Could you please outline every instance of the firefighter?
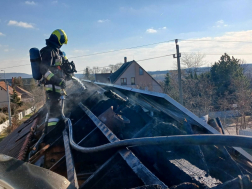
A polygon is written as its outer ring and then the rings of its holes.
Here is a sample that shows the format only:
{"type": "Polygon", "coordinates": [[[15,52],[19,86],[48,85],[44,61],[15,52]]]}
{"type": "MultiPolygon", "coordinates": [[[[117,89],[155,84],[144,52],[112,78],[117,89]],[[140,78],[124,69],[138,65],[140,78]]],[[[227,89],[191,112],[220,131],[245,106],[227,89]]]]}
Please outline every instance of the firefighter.
{"type": "Polygon", "coordinates": [[[46,129],[47,133],[51,131],[57,124],[60,120],[61,116],[61,110],[60,97],[62,93],[62,90],[66,88],[66,76],[60,66],[61,66],[64,58],[66,58],[65,55],[60,49],[63,44],[67,44],[68,40],[66,33],[61,29],[57,29],[50,35],[49,39],[46,39],[46,46],[40,50],[41,58],[40,71],[43,76],[44,80],[45,87],[46,93],[46,102],[49,114],[48,119],[48,123],[46,129]]]}

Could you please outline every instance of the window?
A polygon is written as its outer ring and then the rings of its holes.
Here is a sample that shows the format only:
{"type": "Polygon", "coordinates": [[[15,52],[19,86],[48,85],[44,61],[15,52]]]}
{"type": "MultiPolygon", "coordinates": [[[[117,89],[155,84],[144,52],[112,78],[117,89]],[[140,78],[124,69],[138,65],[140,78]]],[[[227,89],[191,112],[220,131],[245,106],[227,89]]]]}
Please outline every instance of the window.
{"type": "Polygon", "coordinates": [[[139,71],[139,75],[143,75],[143,70],[140,66],[139,71]]]}
{"type": "Polygon", "coordinates": [[[135,77],[131,77],[131,85],[135,85],[135,77]]]}
{"type": "Polygon", "coordinates": [[[127,78],[121,78],[121,85],[127,85],[127,78]]]}

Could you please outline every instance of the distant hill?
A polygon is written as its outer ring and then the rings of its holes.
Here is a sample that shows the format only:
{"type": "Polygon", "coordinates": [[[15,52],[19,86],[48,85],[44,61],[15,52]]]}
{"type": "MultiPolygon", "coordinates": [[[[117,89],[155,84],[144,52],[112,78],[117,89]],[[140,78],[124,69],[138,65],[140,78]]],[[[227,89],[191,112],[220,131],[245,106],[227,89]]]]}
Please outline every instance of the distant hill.
{"type": "MultiPolygon", "coordinates": [[[[163,81],[167,72],[171,71],[173,70],[162,70],[160,71],[148,71],[148,72],[152,77],[158,81],[163,81]]],[[[32,78],[32,75],[24,73],[6,73],[6,79],[10,79],[13,77],[32,78]]],[[[252,64],[243,64],[242,67],[244,68],[244,72],[245,74],[252,73],[252,64]]],[[[198,70],[197,74],[204,73],[211,70],[209,69],[212,67],[199,67],[198,70]]],[[[0,72],[0,80],[3,80],[4,78],[4,73],[2,72],[0,72]]],[[[83,74],[75,74],[76,77],[79,78],[83,77],[83,74]]]]}
{"type": "MultiPolygon", "coordinates": [[[[152,77],[158,81],[163,81],[167,72],[172,71],[170,70],[166,70],[164,71],[148,71],[148,72],[152,77]]],[[[241,65],[244,69],[244,74],[252,73],[252,64],[245,64],[241,65]]],[[[206,72],[210,71],[211,67],[201,67],[199,68],[198,69],[197,74],[205,73],[206,72]]],[[[185,69],[183,70],[187,70],[189,69],[185,69]]]]}
{"type": "Polygon", "coordinates": [[[75,77],[79,78],[79,79],[83,77],[83,74],[75,74],[75,77]]]}
{"type": "MultiPolygon", "coordinates": [[[[32,75],[24,73],[6,73],[5,75],[7,80],[8,79],[12,79],[12,77],[16,77],[27,78],[32,78],[32,75]]],[[[0,80],[3,80],[4,78],[4,73],[2,72],[0,72],[0,80]]]]}

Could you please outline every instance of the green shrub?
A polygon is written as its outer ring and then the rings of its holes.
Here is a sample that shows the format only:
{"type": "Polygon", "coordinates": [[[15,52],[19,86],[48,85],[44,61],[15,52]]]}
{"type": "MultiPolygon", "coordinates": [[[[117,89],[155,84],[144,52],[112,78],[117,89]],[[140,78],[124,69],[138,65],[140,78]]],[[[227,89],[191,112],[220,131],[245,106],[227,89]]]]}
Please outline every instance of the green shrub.
{"type": "Polygon", "coordinates": [[[0,124],[4,123],[7,119],[7,117],[4,113],[0,113],[0,124]]]}

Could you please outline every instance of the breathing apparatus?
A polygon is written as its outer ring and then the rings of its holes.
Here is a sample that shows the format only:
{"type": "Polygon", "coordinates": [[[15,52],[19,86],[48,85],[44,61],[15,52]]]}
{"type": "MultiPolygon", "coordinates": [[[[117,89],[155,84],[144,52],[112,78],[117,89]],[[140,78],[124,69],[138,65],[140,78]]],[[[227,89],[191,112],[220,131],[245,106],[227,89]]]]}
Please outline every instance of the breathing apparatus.
{"type": "MultiPolygon", "coordinates": [[[[29,52],[30,54],[30,58],[32,73],[33,78],[36,80],[40,80],[42,79],[42,75],[40,71],[41,57],[40,52],[38,48],[31,48],[29,52]]],[[[66,57],[64,51],[63,54],[63,60],[61,65],[60,66],[61,69],[68,78],[74,75],[74,72],[77,72],[76,69],[75,65],[73,61],[69,62],[68,59],[64,58],[66,57]]]]}

